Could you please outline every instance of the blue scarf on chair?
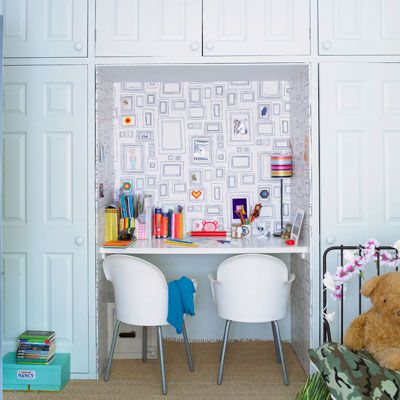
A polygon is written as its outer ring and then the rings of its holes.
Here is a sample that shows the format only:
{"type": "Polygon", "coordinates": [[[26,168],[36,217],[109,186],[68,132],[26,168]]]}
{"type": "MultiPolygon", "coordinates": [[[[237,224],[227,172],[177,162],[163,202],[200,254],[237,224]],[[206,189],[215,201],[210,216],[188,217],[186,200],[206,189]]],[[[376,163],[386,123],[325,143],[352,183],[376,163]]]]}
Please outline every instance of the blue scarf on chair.
{"type": "Polygon", "coordinates": [[[178,334],[182,334],[183,319],[185,314],[192,316],[194,315],[194,303],[193,294],[195,293],[195,289],[192,280],[186,277],[183,277],[178,280],[175,280],[168,283],[168,316],[167,320],[171,325],[175,327],[178,334]]]}

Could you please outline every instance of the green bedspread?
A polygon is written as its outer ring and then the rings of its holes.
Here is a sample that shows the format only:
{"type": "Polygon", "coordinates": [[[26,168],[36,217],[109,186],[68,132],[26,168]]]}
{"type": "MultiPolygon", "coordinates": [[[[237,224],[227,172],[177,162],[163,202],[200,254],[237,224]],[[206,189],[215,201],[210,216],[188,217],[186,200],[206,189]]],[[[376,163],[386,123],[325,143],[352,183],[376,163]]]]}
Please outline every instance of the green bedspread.
{"type": "Polygon", "coordinates": [[[320,372],[332,396],[337,400],[389,399],[394,400],[400,400],[400,373],[380,367],[369,354],[365,352],[355,353],[346,347],[342,345],[334,343],[326,343],[319,348],[309,350],[310,357],[313,362],[320,372]]]}

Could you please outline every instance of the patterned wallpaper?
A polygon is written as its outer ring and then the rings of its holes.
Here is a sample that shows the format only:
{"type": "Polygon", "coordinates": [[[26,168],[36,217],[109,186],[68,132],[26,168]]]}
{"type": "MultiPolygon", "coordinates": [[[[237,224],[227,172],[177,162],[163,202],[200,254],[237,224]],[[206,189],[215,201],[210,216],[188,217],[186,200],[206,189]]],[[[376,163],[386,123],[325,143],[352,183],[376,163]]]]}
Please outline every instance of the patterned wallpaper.
{"type": "MultiPolygon", "coordinates": [[[[128,82],[115,84],[116,101],[114,119],[114,127],[116,135],[115,168],[116,188],[124,181],[131,181],[136,191],[154,194],[155,204],[167,208],[180,204],[184,206],[186,217],[186,230],[196,229],[202,219],[217,220],[222,228],[228,228],[233,219],[232,198],[245,198],[250,207],[260,201],[263,205],[260,223],[275,229],[279,229],[280,207],[280,181],[270,178],[269,156],[275,153],[281,154],[290,149],[290,83],[286,81],[248,81],[196,82],[175,83],[147,82],[128,82]],[[266,189],[271,194],[266,200],[260,196],[261,191],[266,189]]],[[[290,180],[286,180],[284,186],[284,218],[290,220],[290,180]]]]}
{"type": "MultiPolygon", "coordinates": [[[[291,133],[293,141],[294,155],[294,173],[291,179],[292,189],[291,206],[292,221],[299,207],[306,211],[302,227],[301,242],[304,246],[310,246],[311,237],[310,220],[312,213],[310,187],[311,189],[311,161],[310,157],[311,141],[311,112],[309,98],[309,71],[306,70],[291,81],[291,133]]],[[[310,364],[308,353],[310,347],[311,327],[311,287],[310,254],[306,254],[306,259],[302,259],[300,255],[291,255],[291,272],[295,274],[296,278],[292,285],[291,299],[292,345],[305,370],[309,370],[310,364]]]]}
{"type": "MultiPolygon", "coordinates": [[[[114,92],[113,84],[107,80],[101,70],[98,70],[96,74],[97,93],[96,102],[96,209],[96,243],[103,243],[105,238],[105,222],[104,213],[107,206],[113,203],[114,187],[114,180],[115,182],[113,163],[114,139],[113,124],[114,92]]],[[[108,344],[107,308],[108,300],[108,285],[103,272],[101,255],[97,252],[96,267],[96,296],[97,328],[97,375],[101,374],[104,369],[107,360],[108,344]]]]}

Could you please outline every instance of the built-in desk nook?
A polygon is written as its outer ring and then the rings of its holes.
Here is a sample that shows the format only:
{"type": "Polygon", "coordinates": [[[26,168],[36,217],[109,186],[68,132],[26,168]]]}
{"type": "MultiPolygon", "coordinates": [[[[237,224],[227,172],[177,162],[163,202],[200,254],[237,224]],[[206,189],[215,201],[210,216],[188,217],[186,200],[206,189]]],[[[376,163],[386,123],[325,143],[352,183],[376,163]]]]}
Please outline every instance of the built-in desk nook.
{"type": "MultiPolygon", "coordinates": [[[[310,296],[309,261],[311,198],[309,67],[305,64],[221,65],[174,65],[98,66],[96,71],[97,161],[96,167],[97,207],[97,272],[99,360],[105,360],[113,324],[113,287],[104,280],[101,263],[109,254],[128,254],[147,260],[158,267],[169,281],[184,275],[197,279],[196,316],[187,322],[191,340],[210,341],[220,340],[224,322],[216,315],[207,275],[216,271],[220,263],[233,255],[244,254],[267,254],[279,257],[296,276],[292,286],[290,312],[281,325],[282,338],[292,343],[304,366],[308,364],[306,351],[309,341],[310,296]],[[165,236],[188,240],[196,240],[184,234],[203,230],[226,231],[227,237],[201,238],[208,241],[197,246],[174,246],[165,242],[165,236]],[[110,225],[119,231],[134,229],[135,241],[128,248],[103,248],[105,241],[117,239],[117,234],[109,236],[110,225]],[[294,222],[299,210],[303,210],[294,246],[287,245],[284,240],[274,235],[294,222]],[[249,236],[230,240],[231,227],[248,222],[249,236]],[[166,219],[167,231],[154,231],[155,218],[166,219]],[[178,228],[169,225],[176,215],[178,228]],[[114,220],[107,219],[112,213],[114,220]]],[[[231,339],[272,339],[271,329],[259,324],[244,324],[232,327],[231,339]]],[[[141,357],[140,345],[135,351],[120,344],[116,351],[116,357],[141,357]]],[[[164,337],[176,338],[175,330],[165,327],[164,337]]],[[[148,346],[154,346],[153,356],[156,349],[153,335],[148,346]]]]}

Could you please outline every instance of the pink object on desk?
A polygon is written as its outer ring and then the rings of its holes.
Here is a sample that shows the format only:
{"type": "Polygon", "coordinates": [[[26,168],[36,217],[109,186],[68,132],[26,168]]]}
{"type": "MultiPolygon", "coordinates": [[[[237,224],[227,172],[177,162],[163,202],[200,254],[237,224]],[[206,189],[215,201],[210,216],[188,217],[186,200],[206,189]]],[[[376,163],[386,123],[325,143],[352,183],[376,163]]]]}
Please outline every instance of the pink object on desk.
{"type": "Polygon", "coordinates": [[[192,231],[190,234],[190,236],[195,237],[222,237],[220,236],[225,237],[226,235],[226,231],[192,231]]]}
{"type": "Polygon", "coordinates": [[[137,239],[140,240],[145,240],[146,238],[146,224],[141,222],[137,221],[137,239]]]}

